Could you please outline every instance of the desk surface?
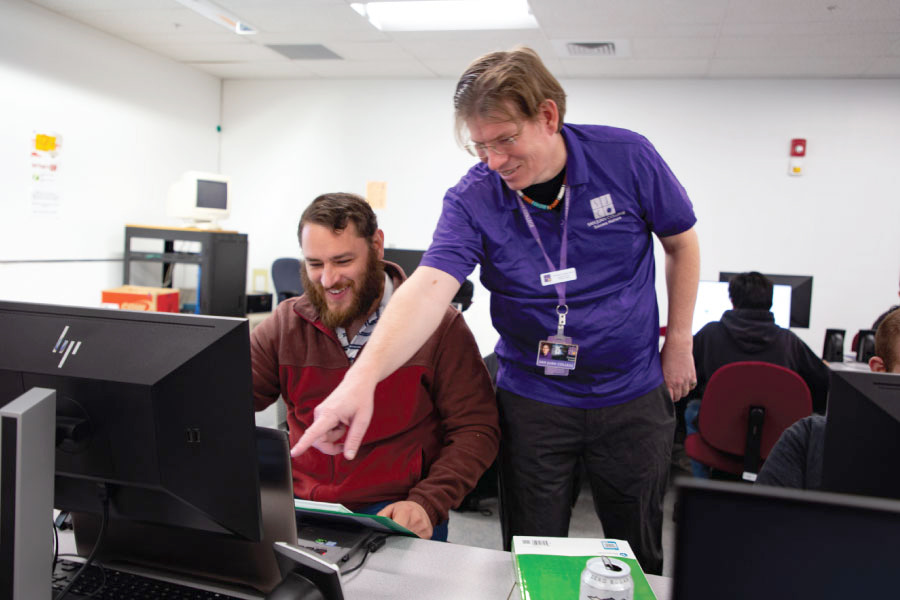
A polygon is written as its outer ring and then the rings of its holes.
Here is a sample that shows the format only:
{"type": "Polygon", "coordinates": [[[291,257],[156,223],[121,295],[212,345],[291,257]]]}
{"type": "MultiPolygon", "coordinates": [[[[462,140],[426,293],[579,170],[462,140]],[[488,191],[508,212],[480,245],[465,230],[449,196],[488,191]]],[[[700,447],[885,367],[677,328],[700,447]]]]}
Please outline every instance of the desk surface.
{"type": "MultiPolygon", "coordinates": [[[[369,556],[364,567],[344,578],[345,600],[395,600],[427,598],[431,600],[516,600],[518,596],[511,554],[507,552],[392,535],[381,550],[369,556]]],[[[658,600],[670,600],[672,579],[648,574],[647,578],[658,600]]],[[[60,552],[74,552],[74,537],[70,531],[60,534],[60,552]]],[[[237,594],[253,600],[253,595],[237,594]]]]}

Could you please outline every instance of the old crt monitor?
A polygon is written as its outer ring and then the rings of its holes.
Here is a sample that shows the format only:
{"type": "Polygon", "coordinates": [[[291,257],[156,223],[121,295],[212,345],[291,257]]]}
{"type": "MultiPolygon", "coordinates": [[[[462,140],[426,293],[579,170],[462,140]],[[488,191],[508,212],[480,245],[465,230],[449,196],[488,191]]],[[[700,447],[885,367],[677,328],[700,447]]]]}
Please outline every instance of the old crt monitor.
{"type": "Polygon", "coordinates": [[[57,432],[55,506],[62,510],[99,514],[102,510],[97,483],[108,483],[110,519],[131,520],[215,533],[257,542],[261,535],[259,476],[249,357],[248,323],[241,319],[31,304],[0,301],[0,406],[36,386],[57,391],[57,432]]]}
{"type": "Polygon", "coordinates": [[[900,501],[721,481],[681,479],[677,482],[675,562],[672,600],[793,600],[797,598],[823,600],[892,597],[897,586],[897,577],[893,567],[900,559],[900,501]]]}
{"type": "Polygon", "coordinates": [[[832,370],[831,375],[827,413],[823,470],[823,487],[830,491],[900,499],[900,374],[879,373],[857,370],[832,370]]]}
{"type": "MultiPolygon", "coordinates": [[[[813,277],[805,275],[789,275],[762,273],[775,284],[790,285],[792,290],[791,297],[790,327],[797,328],[808,328],[810,320],[811,300],[812,295],[813,277]]],[[[719,272],[719,281],[729,281],[740,273],[734,272],[719,272]]]]}
{"type": "Polygon", "coordinates": [[[194,225],[209,225],[228,217],[230,213],[230,182],[229,177],[219,174],[190,171],[183,174],[181,178],[170,187],[167,199],[167,216],[184,220],[194,225]]]}

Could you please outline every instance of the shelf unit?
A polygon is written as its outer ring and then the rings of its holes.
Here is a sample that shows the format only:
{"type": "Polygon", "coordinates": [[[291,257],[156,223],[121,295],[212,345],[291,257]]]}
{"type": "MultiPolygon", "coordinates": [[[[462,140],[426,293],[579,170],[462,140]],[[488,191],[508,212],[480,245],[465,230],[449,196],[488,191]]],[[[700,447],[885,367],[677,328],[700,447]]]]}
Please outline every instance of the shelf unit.
{"type": "Polygon", "coordinates": [[[244,317],[246,307],[247,235],[235,232],[186,228],[170,228],[126,225],[125,232],[123,283],[127,285],[131,283],[131,267],[134,262],[161,262],[161,285],[165,285],[165,276],[168,270],[178,264],[196,264],[200,270],[198,293],[199,313],[211,315],[244,317]],[[137,239],[150,239],[163,240],[163,252],[138,251],[132,250],[132,242],[137,239]],[[180,241],[201,243],[200,252],[175,252],[175,244],[180,241]]]}

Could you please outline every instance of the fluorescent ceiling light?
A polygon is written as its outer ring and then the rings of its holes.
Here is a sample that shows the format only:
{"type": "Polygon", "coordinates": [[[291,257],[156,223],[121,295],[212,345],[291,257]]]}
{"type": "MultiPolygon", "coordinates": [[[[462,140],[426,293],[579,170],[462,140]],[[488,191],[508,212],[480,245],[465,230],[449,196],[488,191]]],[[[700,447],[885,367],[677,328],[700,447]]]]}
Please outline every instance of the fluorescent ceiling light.
{"type": "Polygon", "coordinates": [[[250,35],[258,33],[256,29],[233,14],[208,0],[175,0],[184,6],[239,35],[250,35]]]}
{"type": "Polygon", "coordinates": [[[385,31],[485,30],[504,29],[536,29],[538,25],[530,10],[527,0],[413,0],[359,3],[352,3],[351,7],[371,22],[377,29],[385,31]]]}

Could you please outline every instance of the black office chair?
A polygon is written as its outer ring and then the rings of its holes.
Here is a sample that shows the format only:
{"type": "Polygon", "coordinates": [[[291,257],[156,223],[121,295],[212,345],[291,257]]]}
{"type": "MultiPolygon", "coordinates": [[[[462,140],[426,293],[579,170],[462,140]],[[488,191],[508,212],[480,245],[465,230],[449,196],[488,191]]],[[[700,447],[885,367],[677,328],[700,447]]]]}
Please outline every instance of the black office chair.
{"type": "Polygon", "coordinates": [[[274,261],[271,268],[272,278],[276,293],[276,302],[279,303],[288,298],[301,295],[303,291],[300,275],[301,262],[295,258],[279,258],[274,261]]]}

